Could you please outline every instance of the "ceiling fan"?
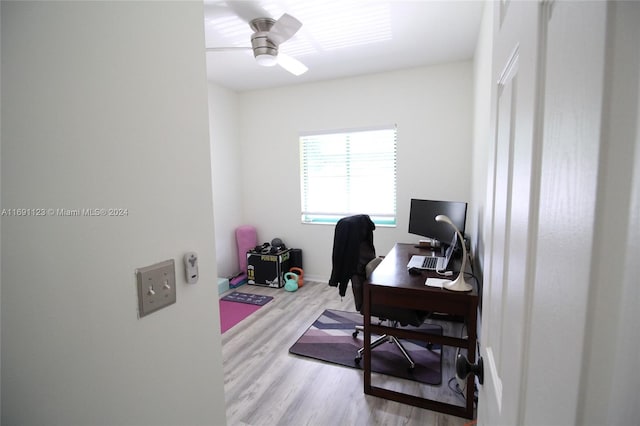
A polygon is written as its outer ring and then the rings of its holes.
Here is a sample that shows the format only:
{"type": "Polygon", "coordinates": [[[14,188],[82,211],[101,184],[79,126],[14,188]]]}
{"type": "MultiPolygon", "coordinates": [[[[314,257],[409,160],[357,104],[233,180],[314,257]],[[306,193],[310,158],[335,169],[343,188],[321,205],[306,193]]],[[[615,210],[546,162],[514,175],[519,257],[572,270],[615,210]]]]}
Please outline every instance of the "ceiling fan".
{"type": "Polygon", "coordinates": [[[306,72],[308,68],[298,60],[283,53],[279,52],[279,46],[286,41],[293,37],[301,27],[302,23],[292,16],[285,13],[277,21],[268,17],[262,17],[251,19],[249,23],[250,28],[254,31],[251,37],[251,47],[213,47],[205,49],[208,51],[215,51],[252,50],[257,63],[263,66],[270,66],[279,65],[289,72],[297,76],[306,72]]]}

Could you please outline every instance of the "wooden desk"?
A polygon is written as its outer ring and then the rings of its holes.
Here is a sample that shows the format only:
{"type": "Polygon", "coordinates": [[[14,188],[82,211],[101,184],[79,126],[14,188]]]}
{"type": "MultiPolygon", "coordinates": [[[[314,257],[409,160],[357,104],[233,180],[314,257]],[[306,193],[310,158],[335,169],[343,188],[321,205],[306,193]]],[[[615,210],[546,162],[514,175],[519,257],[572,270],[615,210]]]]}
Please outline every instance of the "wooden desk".
{"type": "Polygon", "coordinates": [[[393,335],[399,338],[425,340],[425,333],[417,333],[403,328],[392,328],[371,323],[370,308],[372,304],[402,307],[461,316],[466,320],[468,339],[439,335],[429,335],[428,342],[468,349],[468,360],[475,360],[476,353],[478,296],[476,283],[472,283],[475,288],[470,292],[457,292],[425,286],[425,279],[429,276],[438,276],[433,272],[427,272],[420,275],[409,275],[406,265],[413,254],[425,254],[426,250],[420,249],[411,244],[403,244],[397,243],[372,274],[364,289],[364,393],[423,408],[472,419],[473,417],[474,375],[469,375],[466,388],[466,406],[464,407],[406,394],[371,385],[371,350],[370,346],[372,333],[393,335]]]}

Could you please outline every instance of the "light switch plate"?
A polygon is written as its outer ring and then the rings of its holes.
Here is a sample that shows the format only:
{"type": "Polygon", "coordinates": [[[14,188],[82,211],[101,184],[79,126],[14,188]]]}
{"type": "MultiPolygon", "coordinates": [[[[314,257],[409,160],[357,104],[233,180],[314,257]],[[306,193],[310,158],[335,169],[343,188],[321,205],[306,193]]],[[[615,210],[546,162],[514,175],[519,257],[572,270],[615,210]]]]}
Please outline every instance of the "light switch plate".
{"type": "Polygon", "coordinates": [[[138,294],[138,313],[141,318],[160,309],[176,302],[176,289],[175,266],[174,260],[170,259],[156,264],[141,268],[136,270],[138,294]]]}

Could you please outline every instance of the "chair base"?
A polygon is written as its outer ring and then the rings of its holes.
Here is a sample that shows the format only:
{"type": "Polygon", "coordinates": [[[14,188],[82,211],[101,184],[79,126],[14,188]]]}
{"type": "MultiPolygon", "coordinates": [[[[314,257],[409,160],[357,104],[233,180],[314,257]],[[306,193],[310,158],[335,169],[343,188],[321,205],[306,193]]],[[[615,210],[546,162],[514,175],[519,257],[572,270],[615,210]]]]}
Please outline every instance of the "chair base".
{"type": "MultiPolygon", "coordinates": [[[[372,350],[377,347],[386,342],[395,344],[409,363],[408,369],[413,370],[415,366],[414,362],[400,341],[394,336],[384,334],[376,339],[371,344],[371,348],[372,350]]],[[[359,364],[363,356],[364,351],[364,347],[358,350],[356,357],[354,360],[356,364],[359,364]]],[[[356,331],[352,334],[354,338],[357,336],[359,331],[363,331],[363,326],[356,326],[356,331]]]]}

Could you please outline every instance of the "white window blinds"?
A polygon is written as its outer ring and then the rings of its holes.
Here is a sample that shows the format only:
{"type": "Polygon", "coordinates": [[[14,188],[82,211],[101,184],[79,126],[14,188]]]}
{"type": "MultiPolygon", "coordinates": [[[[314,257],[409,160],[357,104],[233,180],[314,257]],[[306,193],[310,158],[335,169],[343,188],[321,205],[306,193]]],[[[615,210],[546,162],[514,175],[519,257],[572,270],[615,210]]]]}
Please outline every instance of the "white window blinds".
{"type": "Polygon", "coordinates": [[[322,133],[300,135],[301,168],[301,217],[303,223],[336,223],[340,218],[355,214],[368,214],[377,225],[396,226],[396,126],[388,126],[381,128],[374,128],[322,133]]]}

